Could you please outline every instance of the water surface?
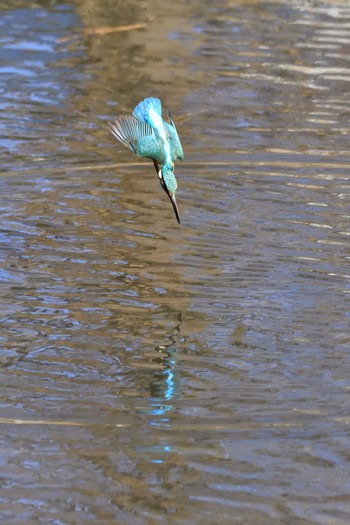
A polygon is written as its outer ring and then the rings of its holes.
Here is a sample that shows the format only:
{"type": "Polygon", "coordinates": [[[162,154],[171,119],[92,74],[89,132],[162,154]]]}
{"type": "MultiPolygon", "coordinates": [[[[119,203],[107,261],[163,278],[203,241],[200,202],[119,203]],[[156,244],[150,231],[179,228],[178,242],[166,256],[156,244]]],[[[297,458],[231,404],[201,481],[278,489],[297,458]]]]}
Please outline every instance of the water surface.
{"type": "Polygon", "coordinates": [[[1,223],[0,444],[2,470],[0,517],[5,524],[173,524],[348,525],[350,517],[349,436],[349,256],[349,154],[350,8],[343,2],[143,2],[127,1],[27,2],[7,0],[1,5],[0,70],[1,223]],[[119,111],[130,111],[140,98],[155,94],[172,110],[185,150],[186,162],[175,165],[179,181],[178,202],[183,222],[179,228],[150,163],[138,161],[106,132],[106,121],[119,111]],[[93,29],[145,23],[142,29],[94,35],[93,29]]]}

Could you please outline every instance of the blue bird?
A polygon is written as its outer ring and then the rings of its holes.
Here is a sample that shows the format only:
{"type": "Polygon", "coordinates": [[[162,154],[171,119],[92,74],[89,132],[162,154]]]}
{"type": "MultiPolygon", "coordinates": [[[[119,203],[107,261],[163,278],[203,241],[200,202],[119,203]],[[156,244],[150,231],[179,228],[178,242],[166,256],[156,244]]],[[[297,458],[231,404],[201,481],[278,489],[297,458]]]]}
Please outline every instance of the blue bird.
{"type": "Polygon", "coordinates": [[[114,137],[136,154],[139,157],[146,157],[152,159],[162,187],[170,199],[178,222],[180,224],[180,217],[176,201],[177,182],[174,173],[174,163],[176,159],[184,160],[184,154],[175,125],[169,111],[168,116],[169,122],[165,122],[162,117],[162,110],[161,101],[156,98],[146,98],[135,106],[132,115],[124,116],[117,116],[112,122],[108,123],[110,130],[114,137]]]}

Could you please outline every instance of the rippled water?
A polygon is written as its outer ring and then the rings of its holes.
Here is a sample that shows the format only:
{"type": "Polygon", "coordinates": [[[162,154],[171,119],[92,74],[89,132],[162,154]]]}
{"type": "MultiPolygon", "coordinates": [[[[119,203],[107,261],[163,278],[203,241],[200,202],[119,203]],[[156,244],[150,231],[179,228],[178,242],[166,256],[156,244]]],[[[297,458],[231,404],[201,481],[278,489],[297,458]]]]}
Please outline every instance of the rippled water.
{"type": "Polygon", "coordinates": [[[346,2],[273,1],[225,2],[121,2],[108,1],[26,2],[7,0],[0,6],[0,122],[1,172],[0,279],[1,283],[0,382],[1,463],[0,518],[6,524],[173,524],[346,525],[350,522],[349,429],[350,360],[349,355],[350,232],[349,221],[350,9],[346,2]],[[148,95],[158,95],[173,111],[185,151],[186,161],[175,166],[179,181],[178,201],[184,225],[178,227],[168,200],[160,188],[152,164],[138,161],[108,134],[105,122],[119,111],[130,111],[137,101],[148,95]],[[145,28],[94,35],[93,29],[144,23],[145,28]]]}

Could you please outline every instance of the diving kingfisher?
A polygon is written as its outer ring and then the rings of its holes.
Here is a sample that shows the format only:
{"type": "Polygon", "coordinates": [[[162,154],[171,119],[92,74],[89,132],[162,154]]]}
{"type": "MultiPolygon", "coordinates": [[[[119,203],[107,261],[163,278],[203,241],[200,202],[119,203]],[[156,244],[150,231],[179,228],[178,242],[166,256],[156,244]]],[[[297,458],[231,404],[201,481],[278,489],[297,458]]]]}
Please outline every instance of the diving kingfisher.
{"type": "Polygon", "coordinates": [[[161,101],[157,98],[150,97],[145,99],[137,104],[133,111],[132,115],[122,116],[117,116],[112,122],[108,123],[110,130],[114,137],[131,150],[139,157],[146,157],[152,159],[162,187],[170,199],[178,222],[180,225],[180,216],[175,197],[177,188],[177,182],[174,173],[174,163],[176,159],[184,160],[184,154],[175,125],[169,111],[168,116],[169,122],[165,122],[162,117],[162,110],[161,101]]]}

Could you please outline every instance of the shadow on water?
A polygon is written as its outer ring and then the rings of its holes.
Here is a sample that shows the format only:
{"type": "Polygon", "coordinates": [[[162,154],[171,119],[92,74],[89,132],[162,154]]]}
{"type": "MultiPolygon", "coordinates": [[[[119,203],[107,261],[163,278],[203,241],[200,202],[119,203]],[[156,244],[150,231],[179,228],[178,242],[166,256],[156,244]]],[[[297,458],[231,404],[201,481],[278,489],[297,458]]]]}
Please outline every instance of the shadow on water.
{"type": "Polygon", "coordinates": [[[273,525],[349,524],[348,400],[349,382],[349,166],[349,8],[345,2],[274,1],[220,2],[126,2],[83,0],[59,2],[8,0],[0,8],[0,145],[2,152],[0,182],[0,279],[1,287],[0,382],[2,479],[0,517],[5,524],[71,523],[198,524],[255,523],[273,525]],[[159,96],[172,111],[184,146],[186,161],[175,166],[179,181],[178,203],[184,224],[179,228],[150,163],[140,162],[108,135],[105,122],[120,111],[130,111],[137,101],[148,95],[159,96]]]}

